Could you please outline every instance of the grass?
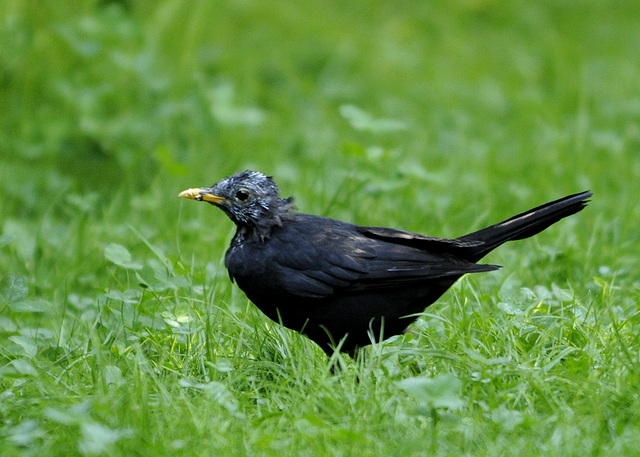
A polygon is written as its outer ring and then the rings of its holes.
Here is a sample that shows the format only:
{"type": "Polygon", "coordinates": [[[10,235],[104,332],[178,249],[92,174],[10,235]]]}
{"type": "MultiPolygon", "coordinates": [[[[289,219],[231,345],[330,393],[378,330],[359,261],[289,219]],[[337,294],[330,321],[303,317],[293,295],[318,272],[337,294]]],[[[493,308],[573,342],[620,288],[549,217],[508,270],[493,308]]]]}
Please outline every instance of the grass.
{"type": "Polygon", "coordinates": [[[638,81],[640,10],[635,1],[535,2],[359,2],[143,1],[33,2],[6,0],[0,4],[0,392],[0,447],[2,456],[61,455],[359,455],[363,456],[416,455],[638,455],[640,440],[638,232],[637,182],[640,176],[640,85],[638,81]],[[458,236],[564,194],[589,189],[595,193],[589,208],[530,240],[503,246],[486,260],[506,266],[498,272],[464,278],[412,326],[408,334],[374,345],[353,360],[338,355],[345,369],[333,376],[322,352],[302,336],[267,321],[228,280],[222,258],[234,229],[224,215],[205,205],[178,200],[177,192],[250,167],[274,175],[286,196],[294,194],[300,210],[365,224],[391,226],[439,236],[458,236]]]}

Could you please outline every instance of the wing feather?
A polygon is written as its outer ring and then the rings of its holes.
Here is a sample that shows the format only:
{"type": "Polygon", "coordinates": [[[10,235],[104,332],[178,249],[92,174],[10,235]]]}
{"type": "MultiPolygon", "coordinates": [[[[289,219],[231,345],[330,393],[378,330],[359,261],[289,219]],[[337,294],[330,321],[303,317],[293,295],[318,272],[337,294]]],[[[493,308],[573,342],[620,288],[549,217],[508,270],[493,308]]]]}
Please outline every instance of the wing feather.
{"type": "Polygon", "coordinates": [[[306,216],[303,224],[289,224],[270,241],[269,260],[271,267],[279,271],[271,277],[284,279],[277,286],[293,295],[318,298],[338,293],[346,294],[369,289],[399,287],[442,278],[458,277],[468,273],[491,271],[500,267],[493,265],[479,265],[455,255],[462,249],[477,242],[468,242],[435,238],[394,229],[371,227],[360,227],[335,220],[303,215],[298,216],[306,216]],[[299,233],[308,223],[314,223],[314,232],[299,233]]]}

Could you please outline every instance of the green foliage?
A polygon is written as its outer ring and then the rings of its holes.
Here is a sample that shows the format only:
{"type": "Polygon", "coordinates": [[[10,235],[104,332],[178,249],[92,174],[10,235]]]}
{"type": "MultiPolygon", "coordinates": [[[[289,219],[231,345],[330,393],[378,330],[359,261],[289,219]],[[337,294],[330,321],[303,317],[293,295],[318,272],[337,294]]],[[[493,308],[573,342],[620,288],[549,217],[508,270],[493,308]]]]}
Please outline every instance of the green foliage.
{"type": "Polygon", "coordinates": [[[0,451],[3,456],[60,455],[434,455],[635,455],[640,447],[640,359],[639,212],[635,190],[640,177],[640,84],[637,54],[640,6],[634,1],[534,2],[403,2],[107,1],[4,1],[0,3],[0,451]],[[299,210],[366,224],[392,226],[439,236],[457,236],[570,192],[592,189],[595,198],[586,210],[531,240],[502,247],[486,261],[506,265],[502,271],[464,278],[403,335],[364,350],[353,360],[337,353],[331,362],[308,340],[265,319],[229,281],[222,260],[233,229],[227,218],[207,205],[178,200],[177,194],[247,167],[273,174],[287,196],[294,193],[299,210]],[[343,368],[333,375],[327,369],[334,362],[343,368]]]}

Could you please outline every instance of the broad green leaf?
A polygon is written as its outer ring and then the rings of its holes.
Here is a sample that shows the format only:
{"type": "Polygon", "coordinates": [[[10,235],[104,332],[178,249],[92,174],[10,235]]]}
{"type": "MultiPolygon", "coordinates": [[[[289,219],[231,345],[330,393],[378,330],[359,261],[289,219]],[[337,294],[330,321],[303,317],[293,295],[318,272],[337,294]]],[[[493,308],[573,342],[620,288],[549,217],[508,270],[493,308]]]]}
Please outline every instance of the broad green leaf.
{"type": "Polygon", "coordinates": [[[130,253],[127,248],[119,244],[111,243],[104,248],[104,254],[106,258],[115,264],[124,268],[137,270],[142,268],[143,265],[139,262],[133,261],[130,253]]]}
{"type": "Polygon", "coordinates": [[[353,105],[342,105],[340,108],[340,114],[357,130],[367,130],[375,132],[388,132],[402,130],[406,130],[406,124],[400,121],[389,119],[375,119],[367,112],[353,105]]]}
{"type": "Polygon", "coordinates": [[[45,312],[50,308],[50,304],[44,300],[40,299],[35,299],[31,300],[24,300],[13,303],[9,305],[12,311],[17,313],[24,312],[32,312],[36,313],[45,312]]]}
{"type": "Polygon", "coordinates": [[[105,381],[107,385],[117,385],[115,386],[121,385],[124,381],[122,375],[122,371],[116,366],[112,365],[108,365],[104,367],[103,373],[105,381]]]}
{"type": "Polygon", "coordinates": [[[110,446],[122,438],[131,436],[133,432],[129,429],[112,429],[106,426],[96,422],[83,422],[80,427],[82,438],[78,443],[78,450],[85,455],[93,455],[110,454],[110,446]]]}
{"type": "Polygon", "coordinates": [[[6,317],[2,316],[0,316],[0,331],[3,331],[8,333],[12,333],[16,331],[17,327],[16,323],[12,320],[6,317]]]}
{"type": "Polygon", "coordinates": [[[88,214],[94,211],[98,204],[100,199],[100,194],[96,192],[86,194],[82,195],[74,194],[69,194],[66,198],[67,202],[80,211],[86,214],[88,214]]]}
{"type": "Polygon", "coordinates": [[[515,307],[511,304],[507,302],[499,302],[497,305],[498,308],[504,312],[509,315],[516,315],[521,316],[525,314],[524,312],[515,307]]]}
{"type": "Polygon", "coordinates": [[[0,293],[5,301],[9,303],[15,303],[25,298],[28,293],[28,287],[27,280],[23,277],[11,273],[2,277],[0,281],[0,293]]]}
{"type": "Polygon", "coordinates": [[[226,408],[231,414],[239,410],[238,401],[226,385],[220,382],[214,381],[206,383],[199,383],[190,381],[182,378],[179,383],[182,387],[193,388],[204,391],[208,396],[226,408]]]}
{"type": "Polygon", "coordinates": [[[45,432],[40,428],[38,423],[34,420],[26,420],[7,430],[9,439],[17,446],[24,448],[31,445],[35,439],[39,439],[45,436],[45,432]]]}
{"type": "Polygon", "coordinates": [[[519,425],[524,421],[523,414],[522,412],[515,410],[511,410],[502,406],[495,410],[491,412],[491,419],[496,423],[500,424],[506,431],[511,431],[519,425]]]}
{"type": "Polygon", "coordinates": [[[9,363],[13,366],[17,373],[24,375],[37,376],[38,374],[36,369],[28,360],[24,358],[14,359],[9,363]]]}
{"type": "Polygon", "coordinates": [[[132,289],[128,289],[124,291],[125,292],[115,289],[110,289],[103,295],[106,297],[115,300],[130,304],[134,304],[138,302],[140,298],[141,292],[138,290],[132,289]]]}
{"type": "Polygon", "coordinates": [[[16,235],[11,234],[8,234],[0,236],[0,247],[3,247],[7,245],[16,239],[16,235]]]}
{"type": "Polygon", "coordinates": [[[90,401],[82,401],[84,402],[77,403],[71,406],[67,409],[63,411],[49,407],[44,410],[43,415],[50,420],[60,424],[69,425],[79,424],[88,420],[91,406],[90,401]]]}
{"type": "Polygon", "coordinates": [[[9,340],[21,347],[25,355],[30,359],[36,356],[38,348],[36,343],[30,338],[23,336],[19,335],[16,335],[9,337],[9,340]]]}
{"type": "Polygon", "coordinates": [[[461,395],[462,382],[452,374],[442,374],[432,378],[420,377],[408,378],[398,382],[398,386],[410,394],[418,402],[422,405],[432,408],[439,408],[460,409],[465,405],[461,395]]]}

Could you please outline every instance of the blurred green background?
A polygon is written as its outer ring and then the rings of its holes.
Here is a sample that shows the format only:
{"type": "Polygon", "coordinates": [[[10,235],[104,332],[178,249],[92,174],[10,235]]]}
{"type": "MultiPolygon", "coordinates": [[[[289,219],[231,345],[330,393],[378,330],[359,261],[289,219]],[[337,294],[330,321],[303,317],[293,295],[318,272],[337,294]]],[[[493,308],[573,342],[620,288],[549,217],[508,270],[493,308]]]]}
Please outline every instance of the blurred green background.
{"type": "MultiPolygon", "coordinates": [[[[294,195],[299,210],[369,225],[393,226],[437,236],[454,237],[566,194],[589,189],[596,194],[588,209],[529,242],[503,248],[489,261],[507,265],[506,271],[475,279],[491,309],[498,291],[558,284],[586,304],[600,296],[623,317],[619,327],[592,327],[593,335],[624,349],[614,359],[626,360],[610,383],[621,387],[638,378],[638,335],[632,324],[638,313],[640,126],[640,3],[633,0],[501,2],[491,0],[354,2],[237,1],[49,1],[3,0],[0,6],[0,392],[0,424],[8,455],[55,454],[71,447],[74,454],[148,455],[173,449],[243,455],[294,446],[295,455],[351,455],[344,442],[375,439],[387,444],[358,446],[364,455],[420,454],[420,435],[436,416],[397,429],[383,421],[373,426],[374,436],[335,435],[315,423],[323,439],[310,446],[299,424],[274,434],[268,445],[240,437],[262,425],[261,400],[275,416],[296,400],[281,391],[278,404],[267,384],[265,398],[251,389],[241,408],[245,422],[233,426],[229,446],[209,440],[211,429],[199,428],[205,447],[174,437],[148,417],[110,415],[111,385],[132,385],[133,397],[179,389],[172,375],[219,382],[232,392],[248,392],[225,378],[216,357],[244,357],[249,365],[272,358],[259,341],[242,344],[265,321],[228,282],[221,260],[234,228],[224,215],[207,206],[177,199],[179,190],[206,185],[248,167],[274,176],[285,196],[294,195]],[[155,388],[136,383],[134,356],[139,347],[151,347],[155,388]],[[79,417],[102,417],[101,428],[87,430],[54,414],[74,404],[84,405],[79,417]],[[203,325],[191,333],[175,331],[191,318],[203,325]],[[149,441],[132,439],[139,427],[151,433],[149,441]],[[105,409],[90,412],[85,400],[105,409]]],[[[547,455],[609,451],[613,455],[638,444],[605,414],[597,419],[602,447],[575,443],[590,427],[575,429],[571,438],[536,435],[543,421],[559,411],[530,409],[514,400],[513,415],[532,427],[520,435],[522,448],[544,441],[547,455]]],[[[368,395],[395,398],[385,389],[366,394],[367,385],[322,376],[326,367],[295,368],[320,391],[292,390],[301,398],[347,388],[362,401],[368,395]]],[[[459,440],[459,422],[443,447],[431,447],[433,455],[508,455],[516,442],[459,440]]],[[[286,331],[280,338],[294,338],[292,359],[310,358],[322,366],[323,355],[286,331]]],[[[396,369],[399,375],[457,370],[467,362],[451,367],[428,363],[396,369]]],[[[628,406],[627,421],[640,417],[637,394],[622,387],[617,399],[628,406]]],[[[454,295],[460,304],[481,295],[473,286],[454,295]]],[[[493,404],[488,406],[470,421],[480,425],[493,404]]],[[[365,414],[356,408],[344,416],[347,423],[365,414]]],[[[158,414],[170,421],[175,404],[158,414]]],[[[575,379],[566,388],[586,387],[575,379]]],[[[499,436],[478,426],[482,436],[499,436]]],[[[552,386],[542,397],[558,394],[552,386]]],[[[596,381],[587,388],[603,391],[596,381]]]]}

